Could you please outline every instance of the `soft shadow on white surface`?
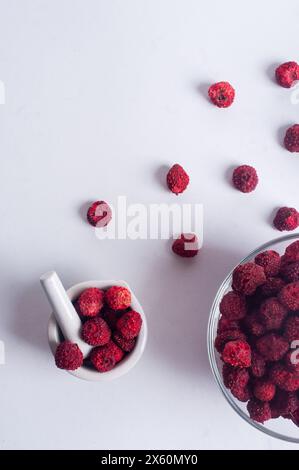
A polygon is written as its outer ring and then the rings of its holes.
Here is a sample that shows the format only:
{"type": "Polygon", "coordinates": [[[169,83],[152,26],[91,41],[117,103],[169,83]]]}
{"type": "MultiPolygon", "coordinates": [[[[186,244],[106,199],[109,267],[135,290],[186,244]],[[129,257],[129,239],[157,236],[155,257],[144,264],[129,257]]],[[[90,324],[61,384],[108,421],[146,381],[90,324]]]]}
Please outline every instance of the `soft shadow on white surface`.
{"type": "Polygon", "coordinates": [[[196,89],[197,93],[201,95],[204,100],[209,102],[210,104],[210,101],[208,93],[209,88],[212,84],[212,82],[203,82],[201,83],[196,85],[196,89]]]}
{"type": "Polygon", "coordinates": [[[155,178],[161,188],[164,188],[165,191],[169,192],[169,191],[166,185],[166,180],[167,174],[170,168],[170,165],[164,164],[160,166],[159,166],[156,171],[155,174],[155,178]]]}
{"type": "Polygon", "coordinates": [[[277,84],[275,76],[275,72],[277,68],[280,64],[281,63],[276,62],[271,64],[266,68],[266,74],[269,80],[273,83],[277,84]]]}

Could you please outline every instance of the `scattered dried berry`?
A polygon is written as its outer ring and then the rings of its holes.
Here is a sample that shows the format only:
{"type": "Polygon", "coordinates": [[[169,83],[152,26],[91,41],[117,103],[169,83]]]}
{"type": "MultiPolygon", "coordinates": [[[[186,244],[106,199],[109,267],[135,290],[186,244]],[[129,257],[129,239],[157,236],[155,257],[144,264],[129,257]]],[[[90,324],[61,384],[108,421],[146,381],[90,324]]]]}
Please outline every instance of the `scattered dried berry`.
{"type": "Polygon", "coordinates": [[[251,350],[250,346],[247,342],[239,340],[231,341],[225,344],[221,357],[224,362],[234,367],[246,367],[244,368],[250,367],[251,363],[251,350]]]}
{"type": "Polygon", "coordinates": [[[97,288],[88,288],[83,291],[79,297],[77,303],[81,315],[89,317],[93,317],[97,315],[100,311],[103,305],[103,301],[104,295],[103,291],[97,288]]]}
{"type": "Polygon", "coordinates": [[[276,251],[272,250],[269,250],[258,254],[255,258],[255,263],[263,267],[265,273],[267,277],[270,277],[277,276],[280,270],[281,261],[280,256],[276,251]]]}
{"type": "Polygon", "coordinates": [[[290,231],[294,230],[298,227],[299,223],[299,216],[298,211],[294,208],[283,207],[279,209],[278,210],[274,219],[273,224],[276,229],[280,231],[290,231]]]}
{"type": "Polygon", "coordinates": [[[208,94],[213,104],[220,108],[224,108],[228,107],[233,103],[235,95],[235,91],[233,87],[227,82],[223,81],[224,82],[219,82],[212,85],[210,87],[208,91],[208,94]]]}
{"type": "Polygon", "coordinates": [[[286,321],[284,327],[284,336],[286,340],[290,343],[293,341],[299,341],[299,316],[290,316],[286,321]]]}
{"type": "Polygon", "coordinates": [[[182,257],[187,258],[193,257],[197,255],[199,251],[199,247],[198,240],[197,236],[194,234],[181,234],[178,238],[174,240],[172,247],[172,251],[176,254],[182,257]]]}
{"type": "Polygon", "coordinates": [[[233,272],[233,289],[242,294],[247,295],[252,295],[260,285],[264,284],[266,280],[264,269],[260,266],[254,263],[250,262],[245,264],[237,266],[233,272]]]}
{"type": "Polygon", "coordinates": [[[258,176],[256,170],[251,166],[247,165],[243,165],[236,168],[233,173],[233,177],[232,181],[235,188],[244,193],[248,193],[253,191],[256,187],[258,183],[258,176]]]}
{"type": "Polygon", "coordinates": [[[284,140],[284,144],[286,149],[291,152],[299,152],[299,124],[296,124],[287,129],[284,140]]]}
{"type": "Polygon", "coordinates": [[[270,381],[266,379],[265,379],[256,380],[253,390],[253,393],[256,398],[261,401],[266,402],[271,401],[273,398],[275,394],[276,390],[276,386],[270,381]]]}
{"type": "Polygon", "coordinates": [[[82,339],[90,345],[95,346],[102,346],[108,343],[110,339],[111,335],[111,331],[106,322],[102,318],[96,317],[98,318],[93,318],[87,321],[83,324],[82,331],[82,339]]]}
{"type": "Polygon", "coordinates": [[[274,333],[270,333],[257,339],[256,346],[258,353],[262,355],[267,361],[277,361],[281,359],[285,355],[289,348],[288,342],[281,336],[274,333]]]}
{"type": "Polygon", "coordinates": [[[106,291],[105,296],[105,300],[107,304],[111,309],[116,310],[123,310],[129,307],[131,303],[131,294],[129,290],[125,287],[119,286],[112,286],[106,291]]]}
{"type": "Polygon", "coordinates": [[[279,299],[282,304],[290,310],[293,311],[299,310],[299,281],[291,283],[290,283],[283,287],[280,292],[278,296],[279,299]]]}
{"type": "Polygon", "coordinates": [[[177,195],[185,191],[189,183],[189,177],[188,175],[181,165],[177,164],[176,164],[172,166],[167,175],[167,185],[170,190],[171,191],[175,194],[177,195]]]}
{"type": "Polygon", "coordinates": [[[134,349],[136,341],[135,339],[125,339],[119,332],[115,332],[113,336],[113,339],[116,344],[125,352],[130,352],[134,349]]]}
{"type": "Polygon", "coordinates": [[[293,61],[289,61],[280,65],[276,70],[275,73],[276,79],[278,84],[282,86],[282,87],[289,88],[293,85],[295,81],[299,80],[299,67],[297,63],[293,61]]]}
{"type": "Polygon", "coordinates": [[[64,341],[59,344],[56,350],[55,357],[55,362],[57,367],[62,369],[71,370],[75,370],[79,368],[83,363],[83,355],[77,344],[68,341],[64,341]]]}
{"type": "Polygon", "coordinates": [[[220,313],[226,318],[230,320],[239,320],[243,318],[246,314],[246,302],[244,296],[236,292],[232,291],[224,295],[221,301],[220,306],[220,313]]]}
{"type": "Polygon", "coordinates": [[[104,227],[111,221],[112,217],[112,213],[111,209],[108,204],[104,201],[95,201],[89,208],[87,214],[87,219],[90,224],[95,227],[104,227]]]}
{"type": "Polygon", "coordinates": [[[260,317],[262,322],[265,326],[267,331],[274,330],[278,330],[281,328],[283,320],[284,320],[288,312],[288,310],[281,304],[277,298],[272,297],[267,299],[261,304],[260,311],[260,317]]]}
{"type": "Polygon", "coordinates": [[[141,315],[137,312],[133,310],[131,310],[123,315],[117,322],[117,329],[124,338],[130,340],[130,339],[134,339],[139,333],[141,329],[142,324],[142,320],[141,315]]]}
{"type": "Polygon", "coordinates": [[[270,406],[268,402],[262,402],[256,399],[252,399],[247,403],[247,408],[250,418],[257,422],[262,423],[272,418],[270,406]]]}

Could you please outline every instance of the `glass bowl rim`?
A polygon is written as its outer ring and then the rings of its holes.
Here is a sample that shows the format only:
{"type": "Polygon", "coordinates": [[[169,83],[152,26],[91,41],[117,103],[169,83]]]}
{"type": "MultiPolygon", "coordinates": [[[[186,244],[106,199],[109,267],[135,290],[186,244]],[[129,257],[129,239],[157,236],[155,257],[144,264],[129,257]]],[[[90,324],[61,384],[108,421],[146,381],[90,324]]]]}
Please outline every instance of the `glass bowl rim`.
{"type": "Polygon", "coordinates": [[[234,270],[236,266],[247,262],[251,260],[259,253],[268,249],[273,245],[294,239],[299,239],[299,233],[292,233],[272,240],[259,246],[234,266],[219,287],[215,297],[210,311],[208,324],[207,337],[207,346],[210,365],[215,380],[227,401],[240,417],[252,426],[262,432],[272,437],[285,441],[295,443],[299,443],[299,437],[297,438],[285,435],[272,430],[252,420],[238,405],[224,385],[223,380],[217,365],[213,334],[215,330],[215,324],[218,319],[216,315],[218,306],[234,270]]]}

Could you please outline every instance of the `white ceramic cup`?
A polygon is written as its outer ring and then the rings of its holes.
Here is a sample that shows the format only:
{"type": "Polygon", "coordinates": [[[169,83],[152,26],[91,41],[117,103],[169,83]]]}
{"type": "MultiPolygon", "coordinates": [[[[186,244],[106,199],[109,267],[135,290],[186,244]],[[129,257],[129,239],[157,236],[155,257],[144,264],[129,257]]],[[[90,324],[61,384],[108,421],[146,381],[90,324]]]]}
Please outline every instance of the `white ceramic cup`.
{"type": "MultiPolygon", "coordinates": [[[[132,298],[131,306],[133,310],[139,312],[142,318],[142,327],[133,350],[129,353],[111,370],[107,372],[101,373],[85,366],[83,366],[73,371],[66,371],[81,379],[92,381],[105,381],[117,378],[127,373],[135,366],[141,357],[144,351],[147,339],[147,324],[145,315],[141,305],[129,286],[125,281],[118,281],[110,280],[108,281],[86,281],[75,285],[68,289],[67,293],[71,301],[75,301],[86,288],[95,287],[101,289],[107,289],[112,286],[120,286],[125,287],[130,290],[132,298]]],[[[57,346],[60,344],[61,340],[59,328],[53,313],[49,319],[48,330],[48,341],[54,357],[57,346]]]]}

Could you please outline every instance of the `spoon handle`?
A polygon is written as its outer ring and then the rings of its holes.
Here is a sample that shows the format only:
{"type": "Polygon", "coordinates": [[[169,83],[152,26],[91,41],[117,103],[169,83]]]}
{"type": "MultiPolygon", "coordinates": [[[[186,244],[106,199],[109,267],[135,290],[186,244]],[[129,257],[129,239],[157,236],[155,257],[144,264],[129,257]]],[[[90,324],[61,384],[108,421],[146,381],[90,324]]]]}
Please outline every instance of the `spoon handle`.
{"type": "Polygon", "coordinates": [[[40,281],[52,308],[57,322],[62,332],[65,339],[77,344],[81,350],[85,358],[88,355],[92,348],[80,338],[80,331],[82,326],[81,321],[77,313],[64,288],[60,279],[55,271],[49,271],[41,276],[40,281]]]}

